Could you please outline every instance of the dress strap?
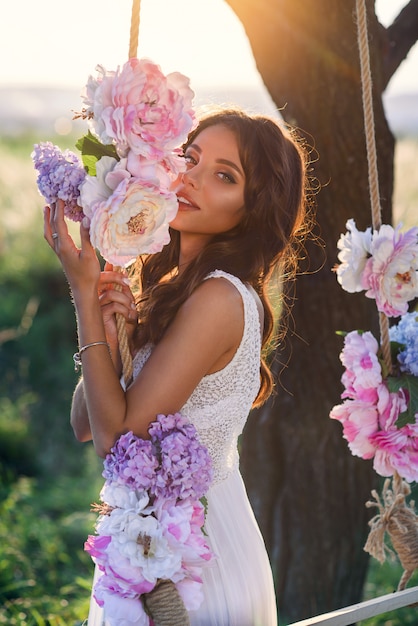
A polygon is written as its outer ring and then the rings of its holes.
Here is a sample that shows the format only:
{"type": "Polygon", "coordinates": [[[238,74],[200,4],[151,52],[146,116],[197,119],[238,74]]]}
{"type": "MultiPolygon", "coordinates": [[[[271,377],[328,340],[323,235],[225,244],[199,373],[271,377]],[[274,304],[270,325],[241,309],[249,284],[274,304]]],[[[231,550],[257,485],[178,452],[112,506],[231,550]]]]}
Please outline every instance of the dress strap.
{"type": "Polygon", "coordinates": [[[238,277],[222,270],[214,270],[205,277],[205,280],[212,278],[224,278],[233,284],[239,292],[242,298],[244,305],[244,327],[243,340],[250,333],[255,333],[260,339],[261,344],[261,328],[260,317],[256,301],[249,289],[238,277]]]}

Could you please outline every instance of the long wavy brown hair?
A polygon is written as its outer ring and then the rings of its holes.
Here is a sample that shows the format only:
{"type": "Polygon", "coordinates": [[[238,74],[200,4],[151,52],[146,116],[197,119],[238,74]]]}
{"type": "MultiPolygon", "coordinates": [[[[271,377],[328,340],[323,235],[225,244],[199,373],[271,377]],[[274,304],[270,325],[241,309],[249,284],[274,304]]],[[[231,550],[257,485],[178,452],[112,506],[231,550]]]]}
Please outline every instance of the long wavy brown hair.
{"type": "Polygon", "coordinates": [[[209,273],[217,269],[230,273],[252,286],[259,296],[264,307],[263,350],[260,373],[260,389],[254,405],[260,405],[267,399],[273,388],[272,376],[265,358],[275,325],[273,312],[268,293],[269,280],[273,271],[278,267],[282,280],[291,280],[295,275],[302,241],[308,229],[307,211],[308,199],[307,153],[293,131],[279,125],[276,120],[262,115],[250,115],[236,108],[213,112],[203,118],[189,136],[184,149],[206,128],[216,125],[224,126],[233,132],[237,140],[240,159],[245,175],[245,187],[244,191],[245,213],[240,223],[233,229],[215,236],[181,274],[177,275],[180,246],[180,234],[170,228],[171,241],[159,253],[138,258],[131,273],[138,293],[139,322],[134,340],[136,350],[149,342],[157,344],[180,307],[209,273]]]}

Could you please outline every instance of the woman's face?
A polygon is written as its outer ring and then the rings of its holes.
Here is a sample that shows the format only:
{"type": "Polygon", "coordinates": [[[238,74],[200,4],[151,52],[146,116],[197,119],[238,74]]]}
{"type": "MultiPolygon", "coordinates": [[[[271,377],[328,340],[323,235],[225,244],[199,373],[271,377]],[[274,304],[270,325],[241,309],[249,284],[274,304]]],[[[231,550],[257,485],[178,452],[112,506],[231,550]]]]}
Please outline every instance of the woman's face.
{"type": "Polygon", "coordinates": [[[209,241],[213,236],[227,231],[235,227],[244,216],[244,199],[245,177],[239,155],[237,141],[233,132],[223,125],[219,124],[204,129],[185,150],[187,170],[176,182],[175,188],[179,203],[178,213],[169,226],[184,234],[200,236],[203,241],[209,241]]]}

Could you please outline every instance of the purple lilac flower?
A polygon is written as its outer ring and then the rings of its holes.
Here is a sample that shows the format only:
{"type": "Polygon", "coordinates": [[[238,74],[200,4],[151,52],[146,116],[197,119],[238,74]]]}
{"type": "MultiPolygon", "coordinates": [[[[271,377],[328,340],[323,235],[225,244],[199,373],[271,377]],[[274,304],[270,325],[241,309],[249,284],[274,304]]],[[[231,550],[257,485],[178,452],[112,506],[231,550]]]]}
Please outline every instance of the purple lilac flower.
{"type": "Polygon", "coordinates": [[[156,470],[158,466],[158,459],[154,456],[153,447],[151,441],[138,438],[132,432],[128,432],[120,437],[111,451],[105,458],[103,476],[107,480],[113,482],[117,482],[135,489],[147,490],[153,487],[156,477],[156,470]]]}
{"type": "Polygon", "coordinates": [[[38,190],[48,204],[55,203],[59,198],[65,202],[64,215],[74,221],[81,221],[85,215],[79,205],[80,189],[86,175],[83,164],[75,154],[69,150],[62,151],[50,142],[42,142],[35,145],[31,156],[35,168],[39,174],[37,180],[38,190]]]}
{"type": "Polygon", "coordinates": [[[418,312],[411,312],[403,315],[397,325],[390,328],[390,340],[403,345],[405,347],[398,353],[398,360],[401,371],[409,373],[418,377],[418,312]]]}
{"type": "Polygon", "coordinates": [[[185,499],[191,497],[200,499],[207,491],[212,479],[212,471],[211,460],[207,449],[199,443],[195,427],[179,414],[165,416],[160,414],[149,430],[157,454],[160,458],[160,467],[158,471],[154,489],[154,493],[157,498],[170,499],[185,499]]]}

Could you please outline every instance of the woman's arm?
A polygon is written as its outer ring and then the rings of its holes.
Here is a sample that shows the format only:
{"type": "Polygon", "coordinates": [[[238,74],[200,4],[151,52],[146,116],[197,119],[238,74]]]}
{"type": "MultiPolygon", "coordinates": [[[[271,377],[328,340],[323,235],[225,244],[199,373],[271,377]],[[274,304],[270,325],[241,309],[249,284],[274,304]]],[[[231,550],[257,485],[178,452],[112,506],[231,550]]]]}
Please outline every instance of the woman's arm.
{"type": "MultiPolygon", "coordinates": [[[[84,400],[95,449],[100,456],[106,455],[120,435],[130,430],[141,437],[148,437],[148,425],[160,413],[173,413],[181,409],[203,376],[222,368],[230,361],[241,340],[244,321],[243,304],[240,294],[229,281],[219,278],[204,281],[182,306],[161,340],[155,348],[140,374],[125,392],[120,383],[118,374],[106,345],[97,345],[84,351],[82,356],[84,401],[77,390],[78,417],[85,415],[84,400]]],[[[81,248],[77,249],[68,233],[63,216],[63,207],[61,203],[46,219],[46,237],[53,248],[52,232],[58,232],[58,244],[55,250],[60,259],[71,287],[76,313],[80,347],[95,342],[106,342],[106,333],[98,293],[100,270],[96,254],[90,243],[87,229],[81,227],[81,248]]],[[[81,436],[86,438],[86,431],[80,427],[81,436]]]]}
{"type": "Polygon", "coordinates": [[[197,289],[181,308],[162,339],[155,348],[141,372],[125,393],[120,386],[113,389],[109,373],[100,362],[99,354],[92,351],[83,362],[84,389],[92,436],[97,453],[101,456],[107,454],[117,438],[123,433],[130,430],[140,437],[147,438],[149,425],[159,413],[167,414],[179,412],[204,375],[223,368],[232,358],[241,340],[244,321],[243,305],[240,294],[229,282],[219,278],[206,281],[197,289]]]}
{"type": "MultiPolygon", "coordinates": [[[[106,263],[105,269],[100,276],[98,292],[105,331],[115,369],[119,378],[122,374],[122,365],[118,345],[118,333],[115,318],[116,313],[123,316],[129,343],[131,339],[137,322],[137,313],[133,295],[128,285],[129,281],[119,272],[114,271],[110,264],[106,263]]],[[[84,392],[83,378],[81,377],[75,388],[72,401],[70,421],[76,437],[79,441],[88,441],[92,439],[90,424],[84,392]]]]}

